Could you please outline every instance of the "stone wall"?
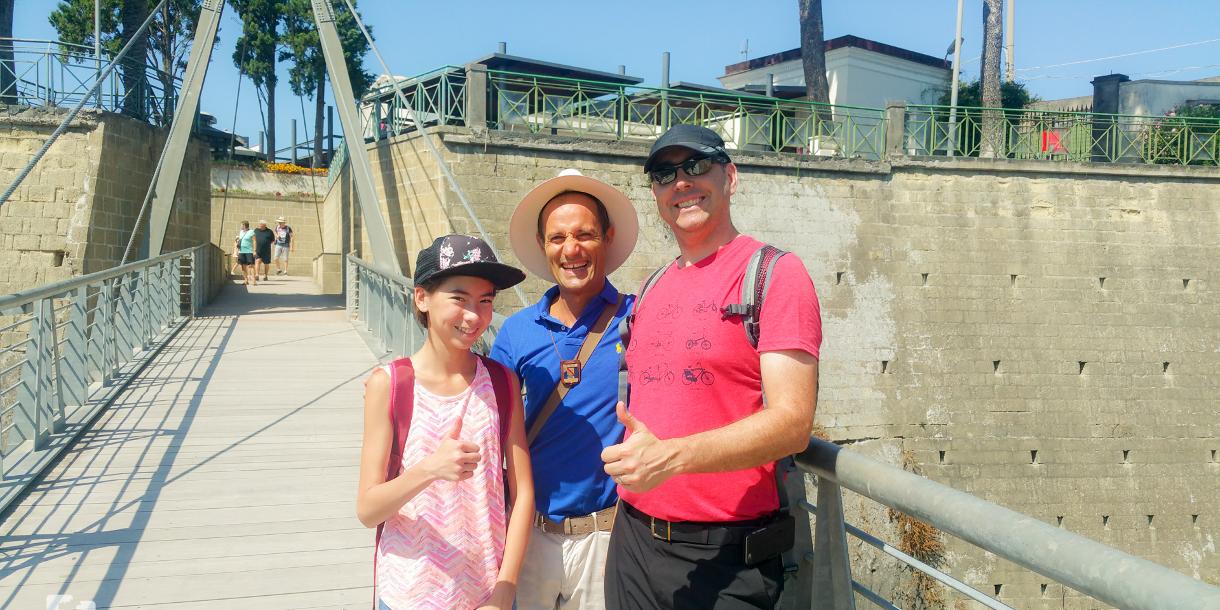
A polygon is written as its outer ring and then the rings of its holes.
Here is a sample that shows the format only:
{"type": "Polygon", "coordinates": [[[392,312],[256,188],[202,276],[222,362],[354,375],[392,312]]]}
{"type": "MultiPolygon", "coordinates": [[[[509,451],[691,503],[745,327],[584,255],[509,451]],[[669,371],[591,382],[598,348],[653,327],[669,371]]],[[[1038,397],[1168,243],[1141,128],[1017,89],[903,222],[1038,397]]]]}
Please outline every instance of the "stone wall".
{"type": "MultiPolygon", "coordinates": [[[[7,293],[76,275],[108,269],[121,260],[163,144],[165,132],[117,114],[83,111],[59,138],[7,202],[0,207],[0,239],[4,240],[0,257],[0,293],[7,293]]],[[[188,150],[164,247],[168,252],[207,240],[209,208],[206,179],[210,160],[206,145],[194,141],[188,150]]],[[[6,188],[64,118],[67,110],[10,107],[0,110],[0,181],[6,188]]],[[[140,231],[131,259],[139,258],[140,231]]]]}
{"type": "MultiPolygon", "coordinates": [[[[312,275],[313,260],[317,255],[327,250],[323,247],[325,238],[320,228],[322,202],[327,192],[326,179],[299,175],[283,174],[242,168],[214,167],[211,173],[212,210],[210,232],[212,242],[228,252],[232,252],[232,243],[242,220],[249,220],[251,228],[256,228],[258,220],[266,220],[273,229],[277,217],[284,216],[294,231],[296,250],[289,258],[289,275],[312,275]]],[[[336,251],[338,246],[325,245],[336,251]]]]}
{"type": "MultiPolygon", "coordinates": [[[[837,160],[785,160],[743,153],[736,156],[742,180],[732,210],[738,228],[800,255],[822,298],[824,335],[817,420],[834,439],[957,488],[1220,585],[1216,538],[1220,533],[1220,441],[1220,314],[1214,269],[1220,264],[1220,169],[977,160],[868,162],[837,160]]],[[[647,273],[676,254],[676,246],[654,211],[648,183],[641,171],[642,145],[445,130],[431,133],[500,252],[515,263],[504,234],[511,208],[530,187],[569,166],[621,188],[639,207],[642,231],[636,251],[611,281],[633,291],[647,273]]],[[[436,234],[475,229],[416,135],[370,147],[400,257],[405,261],[436,234]]],[[[947,540],[945,567],[958,577],[1016,607],[1097,607],[1076,593],[963,544],[947,540]]],[[[856,577],[890,593],[909,586],[895,561],[857,547],[856,577]]],[[[894,524],[876,504],[848,495],[853,520],[895,542],[894,524]]],[[[332,190],[327,204],[357,218],[347,187],[332,190]]],[[[534,300],[548,284],[531,277],[523,287],[534,300]]],[[[508,314],[520,304],[506,293],[496,307],[508,314]]],[[[359,234],[342,245],[360,251],[359,234]]]]}

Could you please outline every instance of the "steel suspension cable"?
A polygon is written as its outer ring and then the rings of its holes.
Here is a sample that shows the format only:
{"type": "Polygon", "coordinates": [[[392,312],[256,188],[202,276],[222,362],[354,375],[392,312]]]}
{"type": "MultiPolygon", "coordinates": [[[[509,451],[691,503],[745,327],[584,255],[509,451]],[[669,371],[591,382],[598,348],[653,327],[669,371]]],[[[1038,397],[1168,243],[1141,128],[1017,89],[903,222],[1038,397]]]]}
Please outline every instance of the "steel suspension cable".
{"type": "MultiPolygon", "coordinates": [[[[310,183],[313,193],[313,198],[316,221],[317,221],[320,247],[320,252],[325,252],[325,246],[323,236],[322,224],[318,202],[318,195],[316,181],[316,172],[321,160],[320,154],[311,159],[311,171],[309,177],[310,183]]],[[[303,103],[303,97],[298,96],[302,118],[302,123],[306,140],[311,142],[311,155],[313,150],[318,150],[318,144],[317,140],[319,130],[317,125],[315,125],[315,139],[309,138],[309,130],[303,103]]]]}
{"type": "MultiPolygon", "coordinates": [[[[160,154],[152,175],[144,198],[131,231],[128,242],[119,266],[128,263],[139,230],[152,199],[155,195],[155,188],[170,147],[168,132],[172,130],[178,119],[193,121],[194,117],[184,118],[176,112],[167,131],[167,137],[160,154]]],[[[206,72],[208,65],[193,65],[189,66],[191,73],[185,76],[183,83],[194,82],[201,70],[206,72]]],[[[149,256],[158,256],[160,252],[153,253],[149,252],[149,256]]]]}
{"type": "MultiPolygon", "coordinates": [[[[423,126],[401,89],[401,82],[393,76],[387,63],[380,53],[376,44],[367,30],[350,0],[344,0],[350,14],[368,42],[372,51],[378,60],[384,72],[393,82],[394,91],[402,106],[407,112],[411,120],[419,129],[425,144],[470,217],[483,240],[487,243],[498,260],[504,260],[492,243],[487,233],[461,187],[450,169],[448,164],[427,135],[423,131],[423,126]]],[[[531,304],[518,284],[512,288],[524,306],[531,304]]],[[[438,114],[438,124],[440,119],[438,114]]]]}
{"type": "Polygon", "coordinates": [[[81,98],[44,144],[35,154],[0,197],[0,206],[6,202],[58,138],[67,128],[87,102],[100,88],[105,80],[132,47],[135,41],[143,36],[157,13],[168,0],[163,0],[150,12],[148,17],[134,35],[130,37],[121,50],[97,76],[94,84],[81,98]]]}
{"type": "MultiPolygon", "coordinates": [[[[233,169],[233,159],[235,151],[236,125],[239,109],[240,96],[243,78],[245,74],[244,69],[244,61],[239,66],[239,75],[235,98],[233,116],[231,127],[226,170],[224,192],[222,200],[222,209],[218,231],[218,238],[222,238],[225,230],[225,216],[227,209],[227,202],[230,185],[231,174],[233,169]]],[[[245,47],[248,41],[243,36],[239,57],[244,57],[245,47]]]]}

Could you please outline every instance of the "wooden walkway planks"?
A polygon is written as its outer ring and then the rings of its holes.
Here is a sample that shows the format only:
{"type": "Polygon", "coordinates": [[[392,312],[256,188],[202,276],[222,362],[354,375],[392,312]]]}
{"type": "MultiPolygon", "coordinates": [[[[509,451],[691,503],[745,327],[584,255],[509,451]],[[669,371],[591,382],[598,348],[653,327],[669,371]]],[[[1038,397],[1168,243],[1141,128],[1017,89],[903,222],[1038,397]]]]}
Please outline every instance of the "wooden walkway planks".
{"type": "Polygon", "coordinates": [[[362,421],[363,380],[377,362],[343,314],[341,298],[318,295],[308,278],[275,278],[256,287],[229,285],[199,319],[190,322],[84,437],[0,525],[0,607],[45,609],[47,595],[73,595],[65,609],[90,599],[100,608],[368,608],[371,598],[373,532],[361,526],[353,514],[362,421]]]}

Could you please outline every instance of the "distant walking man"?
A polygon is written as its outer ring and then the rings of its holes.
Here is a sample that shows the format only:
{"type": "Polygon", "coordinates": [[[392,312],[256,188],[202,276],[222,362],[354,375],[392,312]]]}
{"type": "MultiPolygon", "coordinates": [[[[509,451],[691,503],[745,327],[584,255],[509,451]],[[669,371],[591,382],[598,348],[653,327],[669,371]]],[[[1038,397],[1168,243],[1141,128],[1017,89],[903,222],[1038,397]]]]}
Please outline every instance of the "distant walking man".
{"type": "MultiPolygon", "coordinates": [[[[627,438],[602,452],[606,472],[618,480],[621,503],[607,562],[607,607],[615,610],[773,608],[779,597],[784,572],[780,555],[791,542],[792,521],[780,512],[774,462],[807,447],[814,417],[821,329],[816,291],[803,263],[792,253],[776,258],[757,320],[755,348],[743,327],[741,290],[752,255],[765,244],[738,232],[731,219],[731,203],[739,178],[719,136],[703,127],[680,124],[656,140],[645,164],[659,216],[669,227],[681,252],[638,297],[627,356],[631,411],[618,407],[627,438]]],[[[777,215],[794,214],[795,210],[770,208],[777,215]]]]}
{"type": "Polygon", "coordinates": [[[277,271],[277,275],[284,275],[288,273],[289,252],[295,252],[295,245],[293,229],[287,225],[285,217],[281,216],[276,219],[277,225],[274,230],[275,234],[275,241],[273,247],[273,259],[275,263],[277,271]]]}
{"type": "Polygon", "coordinates": [[[604,568],[617,497],[614,483],[603,470],[600,455],[605,447],[620,442],[624,430],[616,418],[617,374],[622,348],[618,325],[631,308],[632,297],[621,294],[605,277],[623,263],[637,242],[638,222],[633,204],[619,190],[573,170],[565,170],[559,177],[542,183],[525,196],[510,220],[509,239],[519,260],[534,275],[556,284],[535,304],[508,318],[497,337],[490,355],[516,372],[526,390],[525,411],[535,488],[536,517],[520,576],[516,601],[518,610],[602,610],[604,606],[604,568]]]}
{"type": "Polygon", "coordinates": [[[256,258],[256,263],[255,274],[258,275],[260,267],[262,271],[263,280],[266,281],[270,266],[272,245],[275,240],[275,234],[272,230],[268,228],[266,220],[259,220],[258,224],[258,228],[254,230],[256,246],[255,250],[256,258]]]}

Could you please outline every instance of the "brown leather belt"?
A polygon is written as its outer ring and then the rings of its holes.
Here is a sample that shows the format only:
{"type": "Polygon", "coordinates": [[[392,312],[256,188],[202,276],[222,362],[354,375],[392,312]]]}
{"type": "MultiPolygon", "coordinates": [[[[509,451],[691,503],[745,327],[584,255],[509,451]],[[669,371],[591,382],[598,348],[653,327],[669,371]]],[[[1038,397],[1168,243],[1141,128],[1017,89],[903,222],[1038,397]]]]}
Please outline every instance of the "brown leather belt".
{"type": "Polygon", "coordinates": [[[563,535],[582,535],[598,531],[611,531],[616,514],[617,504],[589,515],[566,518],[558,522],[551,520],[541,513],[535,513],[534,526],[547,533],[563,535]]]}

